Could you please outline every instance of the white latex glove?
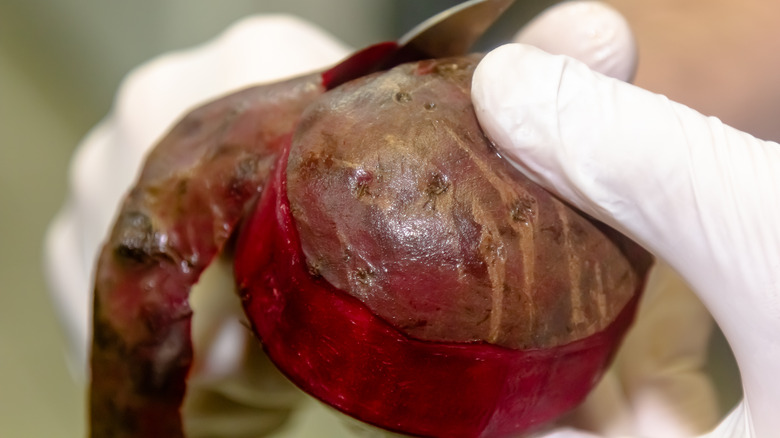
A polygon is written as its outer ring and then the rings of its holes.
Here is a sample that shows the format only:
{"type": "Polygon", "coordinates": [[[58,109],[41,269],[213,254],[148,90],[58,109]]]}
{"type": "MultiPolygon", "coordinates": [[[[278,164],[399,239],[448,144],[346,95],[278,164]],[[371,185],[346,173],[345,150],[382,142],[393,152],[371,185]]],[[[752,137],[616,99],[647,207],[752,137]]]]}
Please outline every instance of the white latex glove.
{"type": "MultiPolygon", "coordinates": [[[[472,95],[482,126],[507,158],[530,177],[589,214],[628,235],[676,270],[704,303],[727,337],[740,369],[745,399],[706,437],[777,437],[780,430],[780,379],[776,376],[780,366],[780,226],[780,145],[756,139],[668,99],[596,73],[571,58],[550,55],[527,45],[507,45],[487,54],[474,75],[472,95]]],[[[662,312],[655,312],[661,336],[648,335],[646,349],[659,351],[658,362],[678,365],[636,370],[622,389],[630,421],[621,431],[610,430],[611,413],[603,412],[588,426],[595,435],[571,429],[559,429],[545,436],[560,438],[614,436],[668,437],[679,433],[696,409],[676,401],[688,395],[674,388],[674,382],[690,382],[674,375],[694,376],[701,356],[701,330],[674,330],[674,324],[702,317],[694,310],[666,307],[673,328],[666,327],[662,312]],[[659,430],[642,419],[654,418],[659,430]],[[657,432],[667,427],[675,433],[657,432]]]]}
{"type": "MultiPolygon", "coordinates": [[[[74,374],[85,379],[90,335],[91,290],[94,262],[103,238],[107,234],[121,198],[134,180],[146,153],[176,121],[191,108],[205,101],[247,85],[272,81],[329,66],[347,54],[349,49],[315,27],[288,16],[266,16],[243,19],[213,41],[193,50],[166,55],[145,64],[129,75],[120,88],[112,113],[83,140],[72,163],[70,195],[66,205],[51,226],[47,241],[47,265],[53,297],[70,339],[74,374]]],[[[257,436],[273,428],[300,399],[299,394],[274,372],[255,341],[241,324],[243,314],[235,297],[230,265],[220,260],[205,272],[192,294],[195,359],[185,409],[185,423],[190,436],[257,436]],[[223,294],[201,293],[212,289],[225,289],[223,294]]],[[[551,50],[576,56],[598,70],[627,81],[633,74],[636,56],[632,35],[624,20],[611,9],[595,2],[571,2],[552,9],[527,26],[517,38],[551,50]]]]}

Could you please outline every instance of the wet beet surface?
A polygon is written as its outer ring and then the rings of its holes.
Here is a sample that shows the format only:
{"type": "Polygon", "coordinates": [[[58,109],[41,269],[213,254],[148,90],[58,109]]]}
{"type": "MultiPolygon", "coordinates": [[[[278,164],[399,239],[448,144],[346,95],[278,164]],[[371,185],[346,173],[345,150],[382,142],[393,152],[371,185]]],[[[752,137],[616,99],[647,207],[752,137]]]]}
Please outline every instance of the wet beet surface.
{"type": "Polygon", "coordinates": [[[577,405],[595,385],[613,355],[634,314],[638,293],[605,330],[569,344],[547,349],[515,350],[482,343],[437,343],[411,338],[376,316],[359,301],[311,274],[307,268],[286,196],[286,157],[284,153],[252,216],[245,224],[237,245],[235,271],[245,309],[253,327],[271,358],[290,379],[311,395],[355,418],[388,429],[412,435],[452,437],[498,437],[539,428],[577,405]]]}

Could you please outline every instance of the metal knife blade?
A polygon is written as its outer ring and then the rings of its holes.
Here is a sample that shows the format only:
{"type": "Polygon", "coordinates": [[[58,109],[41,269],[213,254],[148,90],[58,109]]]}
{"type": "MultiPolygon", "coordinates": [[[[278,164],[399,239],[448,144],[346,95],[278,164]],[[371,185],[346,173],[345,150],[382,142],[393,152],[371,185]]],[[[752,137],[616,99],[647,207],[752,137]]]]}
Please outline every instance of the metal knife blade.
{"type": "Polygon", "coordinates": [[[435,15],[416,26],[397,41],[384,42],[367,47],[354,53],[338,64],[322,74],[323,84],[327,89],[331,89],[343,83],[370,73],[390,68],[401,63],[424,59],[445,57],[465,54],[491,25],[513,4],[515,0],[468,0],[435,15]]]}
{"type": "Polygon", "coordinates": [[[437,14],[418,25],[398,40],[399,52],[412,51],[438,58],[465,54],[493,23],[513,4],[515,0],[469,0],[437,14]]]}

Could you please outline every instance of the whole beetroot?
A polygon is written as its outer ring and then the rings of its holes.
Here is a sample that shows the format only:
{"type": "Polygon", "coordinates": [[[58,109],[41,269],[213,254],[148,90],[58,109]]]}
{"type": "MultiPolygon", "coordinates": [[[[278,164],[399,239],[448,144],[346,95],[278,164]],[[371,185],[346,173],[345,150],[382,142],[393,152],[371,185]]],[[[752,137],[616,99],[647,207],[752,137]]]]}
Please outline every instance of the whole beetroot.
{"type": "Polygon", "coordinates": [[[229,244],[239,223],[246,223],[235,243],[236,280],[248,315],[267,352],[283,372],[309,393],[354,417],[396,431],[427,436],[500,436],[539,427],[579,403],[606,367],[631,319],[650,258],[623,237],[584,218],[527,180],[497,155],[477,125],[469,99],[470,77],[478,57],[419,62],[353,81],[326,93],[320,74],[243,91],[202,107],[184,118],[150,155],[139,180],[124,203],[101,255],[96,278],[91,398],[92,436],[183,437],[180,410],[192,357],[188,292],[202,271],[229,244]]]}
{"type": "Polygon", "coordinates": [[[240,238],[236,255],[236,275],[246,310],[269,356],[297,385],[325,402],[361,420],[406,434],[454,437],[501,436],[531,430],[554,419],[580,402],[597,382],[631,321],[649,260],[640,248],[580,215],[523,176],[500,157],[481,131],[470,103],[470,79],[479,56],[406,63],[387,72],[357,79],[323,95],[307,108],[294,134],[287,161],[283,160],[240,238]]]}

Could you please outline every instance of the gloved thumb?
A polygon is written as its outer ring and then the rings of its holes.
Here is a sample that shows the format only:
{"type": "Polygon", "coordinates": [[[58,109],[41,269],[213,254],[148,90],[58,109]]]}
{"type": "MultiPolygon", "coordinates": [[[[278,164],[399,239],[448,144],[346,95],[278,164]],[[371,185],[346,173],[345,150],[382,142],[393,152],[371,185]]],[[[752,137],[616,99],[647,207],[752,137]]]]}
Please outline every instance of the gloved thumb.
{"type": "Polygon", "coordinates": [[[668,262],[690,284],[716,319],[733,349],[741,370],[745,396],[746,426],[754,436],[772,436],[780,427],[780,418],[774,413],[780,402],[780,382],[774,375],[780,366],[780,228],[780,145],[764,142],[666,98],[594,72],[571,58],[551,55],[529,46],[514,44],[501,47],[488,54],[475,72],[472,92],[475,108],[483,128],[505,157],[532,178],[588,214],[616,228],[668,262]]]}

